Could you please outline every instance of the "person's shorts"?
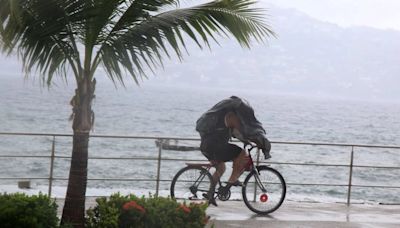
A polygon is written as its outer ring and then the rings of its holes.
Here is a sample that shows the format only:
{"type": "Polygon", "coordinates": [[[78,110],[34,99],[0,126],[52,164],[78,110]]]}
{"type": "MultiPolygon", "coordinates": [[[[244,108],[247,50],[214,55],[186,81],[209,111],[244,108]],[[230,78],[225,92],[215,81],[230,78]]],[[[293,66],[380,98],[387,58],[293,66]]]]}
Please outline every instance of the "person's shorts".
{"type": "Polygon", "coordinates": [[[239,146],[225,142],[219,142],[205,141],[201,143],[201,152],[202,152],[204,156],[206,156],[208,160],[213,161],[221,161],[225,162],[228,161],[232,161],[239,155],[242,150],[239,146]]]}

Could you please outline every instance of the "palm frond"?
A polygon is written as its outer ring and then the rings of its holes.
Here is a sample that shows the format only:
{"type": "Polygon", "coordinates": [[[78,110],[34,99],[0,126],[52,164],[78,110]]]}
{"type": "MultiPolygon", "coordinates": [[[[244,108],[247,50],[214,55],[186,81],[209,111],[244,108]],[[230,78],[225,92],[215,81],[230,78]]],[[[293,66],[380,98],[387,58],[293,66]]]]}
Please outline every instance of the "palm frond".
{"type": "MultiPolygon", "coordinates": [[[[43,75],[43,80],[49,84],[54,74],[59,74],[66,77],[65,64],[67,61],[77,76],[79,69],[79,52],[70,39],[74,35],[73,27],[67,16],[67,10],[74,12],[78,12],[80,8],[74,1],[59,1],[55,0],[43,1],[25,1],[1,0],[2,7],[0,12],[1,36],[4,43],[2,46],[4,51],[9,53],[17,46],[17,51],[23,62],[25,71],[28,75],[33,68],[43,75]]],[[[74,20],[79,22],[79,18],[74,20]]]]}
{"type": "Polygon", "coordinates": [[[178,8],[150,16],[144,17],[135,17],[130,15],[129,8],[123,15],[110,32],[99,50],[97,57],[94,61],[102,62],[110,78],[115,78],[123,82],[121,67],[126,69],[133,77],[137,82],[137,77],[142,77],[146,75],[143,66],[144,62],[150,70],[162,65],[164,53],[168,58],[170,55],[169,51],[171,47],[180,60],[183,56],[181,48],[186,49],[185,41],[182,37],[182,31],[202,49],[203,44],[209,46],[210,39],[217,41],[215,35],[224,36],[232,35],[242,46],[249,47],[252,39],[259,41],[264,41],[267,37],[274,36],[273,31],[264,23],[261,9],[251,8],[256,2],[251,0],[224,0],[222,1],[213,1],[209,3],[197,6],[186,8],[178,8]]]}
{"type": "Polygon", "coordinates": [[[130,5],[127,4],[125,9],[121,9],[121,13],[119,18],[117,22],[110,33],[125,31],[136,24],[150,17],[152,13],[157,12],[163,7],[169,5],[173,5],[178,6],[180,1],[174,0],[136,0],[134,1],[129,1],[130,5]]]}
{"type": "Polygon", "coordinates": [[[77,80],[82,77],[82,72],[89,70],[89,77],[93,77],[98,65],[102,64],[108,75],[114,82],[118,81],[123,84],[123,76],[127,73],[133,76],[134,80],[138,83],[141,77],[146,77],[146,69],[154,70],[162,65],[164,57],[171,57],[171,51],[181,60],[184,55],[182,49],[187,52],[185,39],[189,38],[201,48],[205,45],[209,47],[211,39],[218,43],[218,36],[232,36],[244,47],[250,47],[251,40],[262,41],[275,33],[265,24],[261,10],[254,8],[254,0],[217,0],[201,5],[180,9],[179,0],[48,0],[44,1],[32,0],[0,0],[0,40],[1,50],[8,53],[16,49],[24,64],[24,68],[27,73],[34,69],[40,72],[48,84],[56,73],[66,77],[67,68],[71,68],[77,80]],[[82,63],[78,42],[85,47],[84,59],[82,63]],[[92,51],[96,51],[92,61],[92,51]],[[169,10],[165,10],[165,6],[169,6],[169,10]]]}

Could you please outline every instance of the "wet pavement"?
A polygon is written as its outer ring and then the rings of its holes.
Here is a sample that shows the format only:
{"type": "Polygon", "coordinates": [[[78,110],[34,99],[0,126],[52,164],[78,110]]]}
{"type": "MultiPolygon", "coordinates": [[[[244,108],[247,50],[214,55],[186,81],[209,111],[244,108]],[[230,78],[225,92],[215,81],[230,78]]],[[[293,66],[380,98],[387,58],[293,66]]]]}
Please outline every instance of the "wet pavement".
{"type": "MultiPolygon", "coordinates": [[[[207,227],[224,228],[228,227],[263,228],[287,228],[343,228],[400,228],[400,205],[359,204],[352,204],[348,206],[342,203],[315,203],[301,202],[285,201],[278,210],[268,215],[263,216],[259,216],[248,209],[242,201],[227,201],[225,202],[217,201],[218,207],[210,205],[206,213],[211,217],[207,227]]],[[[95,206],[95,198],[88,197],[86,201],[86,208],[95,206]]],[[[63,204],[63,199],[57,199],[59,209],[58,213],[60,216],[63,204]]]]}
{"type": "Polygon", "coordinates": [[[319,203],[289,202],[285,201],[281,207],[277,211],[265,216],[257,216],[246,207],[242,201],[228,201],[226,202],[219,202],[218,207],[210,206],[207,210],[207,214],[211,216],[208,228],[213,225],[217,228],[230,227],[255,227],[259,228],[264,227],[302,227],[306,228],[323,227],[364,227],[368,228],[371,227],[396,228],[400,227],[400,205],[383,205],[361,204],[353,204],[349,206],[345,204],[333,203],[319,203]]]}

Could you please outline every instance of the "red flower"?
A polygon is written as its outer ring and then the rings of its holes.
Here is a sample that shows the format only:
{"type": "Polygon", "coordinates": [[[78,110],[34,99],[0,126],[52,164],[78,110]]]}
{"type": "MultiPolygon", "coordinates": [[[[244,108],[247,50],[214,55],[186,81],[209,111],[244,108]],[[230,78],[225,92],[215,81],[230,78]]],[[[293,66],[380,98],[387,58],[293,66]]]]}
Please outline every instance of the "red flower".
{"type": "Polygon", "coordinates": [[[141,212],[141,213],[145,213],[145,209],[134,201],[129,201],[131,202],[128,202],[123,205],[123,209],[126,210],[135,209],[141,212]]]}
{"type": "Polygon", "coordinates": [[[183,204],[182,203],[178,209],[180,209],[184,211],[186,213],[190,213],[191,211],[191,209],[185,205],[183,204]]]}

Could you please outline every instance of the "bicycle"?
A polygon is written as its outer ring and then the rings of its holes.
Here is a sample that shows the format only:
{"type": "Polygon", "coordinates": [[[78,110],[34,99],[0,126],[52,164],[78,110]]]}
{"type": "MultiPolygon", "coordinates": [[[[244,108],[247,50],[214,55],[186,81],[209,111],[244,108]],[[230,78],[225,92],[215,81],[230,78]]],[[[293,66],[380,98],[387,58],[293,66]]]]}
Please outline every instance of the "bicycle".
{"type": "MultiPolygon", "coordinates": [[[[246,143],[243,147],[245,150],[248,145],[250,145],[249,154],[249,161],[245,170],[249,171],[242,185],[242,195],[245,205],[253,212],[263,215],[271,213],[278,209],[282,204],[286,195],[286,184],[284,179],[278,171],[266,165],[255,165],[250,152],[255,148],[259,148],[255,145],[246,143]]],[[[228,201],[231,195],[231,191],[221,191],[222,183],[220,179],[216,184],[212,184],[212,176],[210,172],[210,168],[215,168],[214,164],[208,163],[204,164],[200,163],[186,163],[186,167],[179,170],[174,177],[171,183],[170,193],[172,198],[192,201],[203,200],[198,197],[200,193],[204,200],[208,200],[208,196],[212,196],[222,201],[228,201]]]]}

